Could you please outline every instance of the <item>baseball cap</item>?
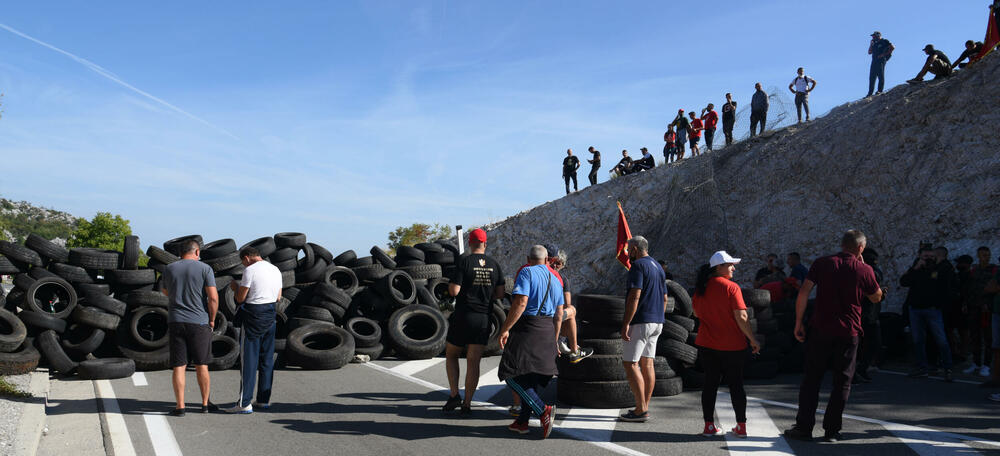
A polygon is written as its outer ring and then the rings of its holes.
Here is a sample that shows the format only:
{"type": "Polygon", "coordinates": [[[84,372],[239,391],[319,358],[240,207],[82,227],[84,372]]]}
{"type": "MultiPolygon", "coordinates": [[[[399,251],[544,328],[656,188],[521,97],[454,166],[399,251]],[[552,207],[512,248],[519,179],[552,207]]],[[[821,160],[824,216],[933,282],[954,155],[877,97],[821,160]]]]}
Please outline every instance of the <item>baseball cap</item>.
{"type": "Polygon", "coordinates": [[[719,265],[728,263],[737,264],[741,262],[741,258],[735,258],[731,256],[725,251],[716,251],[711,257],[709,263],[711,268],[719,265]]]}
{"type": "Polygon", "coordinates": [[[684,109],[679,109],[678,111],[679,113],[684,112],[684,109]]]}
{"type": "Polygon", "coordinates": [[[547,256],[550,258],[554,258],[558,256],[559,249],[557,245],[553,243],[549,243],[544,245],[547,251],[547,256]]]}
{"type": "Polygon", "coordinates": [[[647,151],[649,150],[645,147],[643,147],[639,150],[643,151],[647,151]]]}
{"type": "Polygon", "coordinates": [[[931,44],[927,44],[923,49],[924,51],[933,50],[934,50],[934,46],[931,44]]]}
{"type": "Polygon", "coordinates": [[[487,240],[487,236],[486,232],[482,229],[475,229],[469,233],[469,242],[485,243],[487,240]]]}
{"type": "Polygon", "coordinates": [[[879,31],[875,31],[870,35],[873,36],[881,36],[881,32],[879,31]]]}

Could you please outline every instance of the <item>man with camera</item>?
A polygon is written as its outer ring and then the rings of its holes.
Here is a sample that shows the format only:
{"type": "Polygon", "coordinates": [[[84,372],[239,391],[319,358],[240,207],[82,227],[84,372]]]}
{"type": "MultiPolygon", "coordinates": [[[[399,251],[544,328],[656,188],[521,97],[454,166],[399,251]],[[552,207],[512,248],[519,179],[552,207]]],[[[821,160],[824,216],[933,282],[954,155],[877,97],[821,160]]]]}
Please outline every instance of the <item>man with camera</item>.
{"type": "Polygon", "coordinates": [[[917,368],[908,375],[913,378],[926,378],[930,373],[925,346],[927,335],[933,336],[944,372],[945,381],[952,381],[952,358],[944,327],[942,308],[951,301],[954,290],[954,270],[950,265],[939,261],[933,249],[925,245],[920,248],[919,255],[912,267],[900,278],[901,286],[909,288],[905,304],[909,309],[910,327],[915,346],[917,368]]]}
{"type": "Polygon", "coordinates": [[[867,95],[868,98],[873,94],[875,87],[876,80],[878,80],[878,87],[877,94],[881,94],[884,88],[885,68],[887,62],[891,57],[894,47],[890,41],[882,37],[880,31],[876,31],[871,34],[871,40],[868,52],[872,57],[869,79],[869,89],[867,95]]]}

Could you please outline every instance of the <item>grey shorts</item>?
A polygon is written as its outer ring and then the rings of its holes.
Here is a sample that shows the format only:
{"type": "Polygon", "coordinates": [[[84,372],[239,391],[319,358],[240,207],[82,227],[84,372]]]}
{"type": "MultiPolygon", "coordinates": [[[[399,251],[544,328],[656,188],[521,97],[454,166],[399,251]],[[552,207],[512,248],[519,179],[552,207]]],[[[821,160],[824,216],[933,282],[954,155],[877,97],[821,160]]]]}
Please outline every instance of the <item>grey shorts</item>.
{"type": "Polygon", "coordinates": [[[991,344],[993,349],[1000,349],[1000,313],[992,313],[991,318],[991,322],[992,342],[991,344]]]}
{"type": "Polygon", "coordinates": [[[655,358],[657,340],[662,331],[662,323],[638,323],[629,326],[629,334],[630,340],[624,342],[622,357],[623,361],[628,362],[638,362],[642,357],[655,358]]]}

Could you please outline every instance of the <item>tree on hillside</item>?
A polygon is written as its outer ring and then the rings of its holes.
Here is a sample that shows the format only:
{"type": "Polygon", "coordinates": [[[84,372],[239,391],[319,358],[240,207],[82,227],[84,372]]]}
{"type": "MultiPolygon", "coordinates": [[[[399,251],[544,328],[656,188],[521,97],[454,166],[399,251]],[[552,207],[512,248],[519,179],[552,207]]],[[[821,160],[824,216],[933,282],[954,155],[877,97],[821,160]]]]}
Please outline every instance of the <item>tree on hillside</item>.
{"type": "Polygon", "coordinates": [[[436,224],[432,225],[420,223],[415,223],[408,227],[398,227],[388,234],[388,248],[393,251],[400,246],[412,246],[418,243],[433,241],[452,237],[454,234],[450,226],[441,224],[436,224]]]}
{"type": "Polygon", "coordinates": [[[83,218],[78,218],[76,228],[67,242],[67,247],[89,247],[121,251],[125,236],[131,235],[132,231],[128,220],[119,215],[106,212],[98,212],[90,221],[83,218]]]}

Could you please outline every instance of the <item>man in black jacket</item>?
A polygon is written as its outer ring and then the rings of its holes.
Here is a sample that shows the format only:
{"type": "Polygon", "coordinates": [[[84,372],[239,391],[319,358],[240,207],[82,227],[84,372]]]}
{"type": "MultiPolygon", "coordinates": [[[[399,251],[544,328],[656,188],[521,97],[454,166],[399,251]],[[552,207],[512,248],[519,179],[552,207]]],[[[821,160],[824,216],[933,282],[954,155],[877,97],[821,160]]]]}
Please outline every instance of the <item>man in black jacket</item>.
{"type": "Polygon", "coordinates": [[[901,286],[909,288],[905,304],[909,308],[910,328],[915,346],[917,365],[916,369],[910,373],[910,377],[917,378],[927,377],[929,373],[926,346],[926,338],[928,334],[935,340],[942,366],[945,370],[944,377],[946,381],[952,381],[952,358],[945,332],[942,312],[942,308],[948,304],[952,298],[955,279],[954,268],[948,263],[939,261],[934,251],[928,247],[921,247],[919,255],[913,265],[901,278],[901,286]]]}
{"type": "Polygon", "coordinates": [[[580,166],[579,159],[575,156],[573,154],[571,149],[567,149],[567,156],[563,162],[563,175],[565,183],[566,194],[570,194],[570,179],[573,183],[574,191],[578,191],[577,180],[577,171],[580,166]]]}
{"type": "MultiPolygon", "coordinates": [[[[858,363],[852,383],[870,383],[872,380],[868,372],[869,367],[878,360],[882,344],[879,317],[882,302],[874,302],[866,298],[862,302],[861,322],[863,333],[859,343],[858,363]]],[[[879,257],[875,249],[868,248],[863,251],[862,256],[865,263],[872,267],[877,281],[882,284],[883,273],[878,265],[879,257]]]]}

